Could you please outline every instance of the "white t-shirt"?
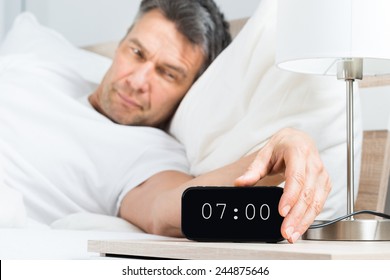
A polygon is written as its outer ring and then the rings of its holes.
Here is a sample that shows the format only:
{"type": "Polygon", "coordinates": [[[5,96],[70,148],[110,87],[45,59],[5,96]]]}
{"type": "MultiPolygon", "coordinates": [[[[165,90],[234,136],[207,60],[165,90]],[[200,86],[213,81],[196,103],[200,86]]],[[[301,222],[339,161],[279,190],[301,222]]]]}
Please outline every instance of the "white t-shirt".
{"type": "Polygon", "coordinates": [[[5,176],[4,183],[8,186],[20,191],[23,195],[28,216],[40,222],[48,223],[72,213],[87,211],[102,214],[116,215],[122,199],[127,192],[153,175],[164,170],[176,170],[188,173],[188,164],[183,147],[167,134],[158,129],[147,127],[130,127],[116,124],[94,110],[87,102],[87,97],[95,87],[64,66],[46,61],[39,60],[30,55],[15,55],[0,58],[0,148],[5,176]]]}

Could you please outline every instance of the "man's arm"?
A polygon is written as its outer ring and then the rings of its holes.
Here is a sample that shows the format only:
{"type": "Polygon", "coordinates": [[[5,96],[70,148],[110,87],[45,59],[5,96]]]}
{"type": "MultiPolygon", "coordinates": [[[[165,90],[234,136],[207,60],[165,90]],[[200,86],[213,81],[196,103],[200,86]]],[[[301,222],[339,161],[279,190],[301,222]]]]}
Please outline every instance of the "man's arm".
{"type": "MultiPolygon", "coordinates": [[[[181,236],[181,197],[185,189],[192,186],[234,186],[234,180],[245,172],[250,164],[255,158],[255,153],[222,168],[207,173],[195,178],[183,173],[176,171],[166,171],[156,174],[137,187],[131,190],[125,197],[122,202],[120,210],[120,216],[131,222],[147,232],[163,235],[174,236],[181,236]]],[[[284,180],[279,176],[275,176],[257,182],[257,185],[261,184],[264,185],[270,184],[275,185],[279,184],[284,180]]]]}
{"type": "Polygon", "coordinates": [[[254,153],[226,166],[194,178],[186,174],[174,171],[166,171],[157,174],[129,192],[122,201],[120,212],[120,216],[131,222],[147,232],[164,235],[175,236],[181,236],[181,196],[185,189],[191,186],[208,186],[235,185],[239,186],[254,185],[278,185],[286,178],[284,193],[279,204],[279,213],[285,217],[281,229],[282,235],[291,242],[295,242],[307,229],[321,211],[330,190],[330,181],[328,175],[323,166],[313,141],[304,133],[291,129],[284,129],[274,135],[267,144],[258,153],[254,153]],[[270,177],[266,175],[276,175],[270,177]]]}

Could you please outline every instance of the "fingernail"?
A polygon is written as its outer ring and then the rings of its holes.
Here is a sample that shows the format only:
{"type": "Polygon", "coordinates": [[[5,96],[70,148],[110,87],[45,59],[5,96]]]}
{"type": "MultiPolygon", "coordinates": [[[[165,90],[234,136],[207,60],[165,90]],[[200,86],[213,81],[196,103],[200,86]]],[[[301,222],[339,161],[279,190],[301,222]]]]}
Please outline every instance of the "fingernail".
{"type": "Polygon", "coordinates": [[[295,243],[300,237],[301,236],[299,232],[295,232],[291,237],[292,244],[293,243],[295,243]]]}
{"type": "Polygon", "coordinates": [[[292,227],[288,227],[285,232],[286,232],[287,238],[288,239],[292,238],[292,235],[294,231],[294,228],[292,227]]]}
{"type": "Polygon", "coordinates": [[[284,217],[286,217],[289,212],[290,212],[291,208],[289,205],[286,205],[282,210],[281,216],[282,215],[284,217]]]}
{"type": "Polygon", "coordinates": [[[241,176],[237,178],[237,180],[236,178],[234,182],[235,186],[241,186],[245,185],[245,180],[244,176],[241,176]]]}

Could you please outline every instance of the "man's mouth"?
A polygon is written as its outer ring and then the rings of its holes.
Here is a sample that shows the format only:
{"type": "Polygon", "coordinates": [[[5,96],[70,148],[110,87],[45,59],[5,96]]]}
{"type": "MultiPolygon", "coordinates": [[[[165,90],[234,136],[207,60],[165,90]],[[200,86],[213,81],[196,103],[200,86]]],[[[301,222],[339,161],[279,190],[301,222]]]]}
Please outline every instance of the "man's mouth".
{"type": "Polygon", "coordinates": [[[126,106],[131,107],[136,107],[140,109],[142,109],[142,106],[137,102],[130,97],[118,91],[116,91],[119,97],[123,102],[126,106]]]}

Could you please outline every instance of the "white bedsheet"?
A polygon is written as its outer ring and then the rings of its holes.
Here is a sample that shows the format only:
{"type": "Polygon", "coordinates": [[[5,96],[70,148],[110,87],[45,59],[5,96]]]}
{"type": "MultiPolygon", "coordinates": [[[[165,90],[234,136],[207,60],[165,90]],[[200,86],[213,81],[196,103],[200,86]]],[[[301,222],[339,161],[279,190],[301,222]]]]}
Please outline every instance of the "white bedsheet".
{"type": "Polygon", "coordinates": [[[23,227],[27,224],[27,220],[25,208],[23,202],[22,195],[16,191],[6,186],[0,181],[0,228],[5,227],[23,227]]]}
{"type": "Polygon", "coordinates": [[[99,257],[98,253],[87,252],[88,240],[142,240],[165,240],[170,238],[159,236],[136,232],[118,232],[96,231],[59,230],[41,228],[19,229],[9,229],[0,229],[0,259],[35,259],[46,260],[50,259],[63,260],[72,260],[95,259],[99,257]]]}
{"type": "Polygon", "coordinates": [[[15,191],[3,185],[0,176],[0,259],[92,259],[100,256],[96,253],[88,253],[87,248],[88,240],[115,239],[138,239],[142,240],[149,239],[167,239],[167,237],[147,234],[133,225],[120,218],[89,213],[76,213],[65,217],[56,221],[50,225],[45,225],[37,222],[27,217],[21,195],[15,191]]]}
{"type": "Polygon", "coordinates": [[[56,221],[50,225],[45,225],[37,222],[29,218],[26,214],[21,194],[7,187],[3,183],[4,175],[0,166],[0,259],[92,259],[100,256],[96,253],[88,253],[87,248],[88,240],[115,239],[167,239],[167,237],[152,235],[144,233],[140,229],[120,218],[89,213],[74,213],[56,221]]]}
{"type": "Polygon", "coordinates": [[[2,146],[1,139],[0,140],[0,228],[9,227],[22,227],[26,226],[27,222],[27,218],[22,196],[19,192],[8,187],[3,183],[5,175],[3,171],[2,164],[1,150],[2,146]]]}

